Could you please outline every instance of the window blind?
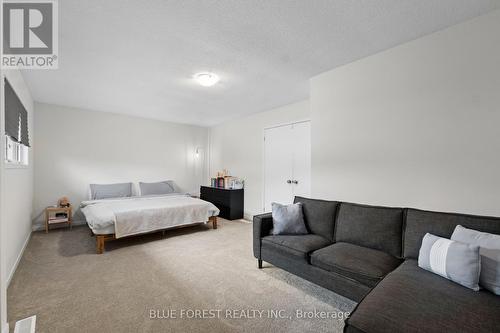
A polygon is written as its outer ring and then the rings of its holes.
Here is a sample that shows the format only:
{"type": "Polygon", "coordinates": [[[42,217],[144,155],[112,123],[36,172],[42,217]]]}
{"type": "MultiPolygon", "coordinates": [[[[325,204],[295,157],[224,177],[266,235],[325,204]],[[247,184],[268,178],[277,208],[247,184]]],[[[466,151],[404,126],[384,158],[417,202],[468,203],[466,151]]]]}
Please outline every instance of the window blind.
{"type": "Polygon", "coordinates": [[[28,114],[22,103],[10,84],[5,78],[5,133],[17,142],[29,147],[28,114]]]}
{"type": "Polygon", "coordinates": [[[17,102],[18,98],[10,84],[6,79],[5,82],[5,96],[5,133],[15,141],[18,142],[19,140],[19,120],[20,114],[18,104],[17,102]]]}
{"type": "Polygon", "coordinates": [[[21,127],[21,136],[20,140],[21,144],[26,145],[24,146],[30,147],[29,140],[28,121],[28,114],[27,110],[23,107],[20,111],[20,115],[21,119],[20,123],[21,127]]]}

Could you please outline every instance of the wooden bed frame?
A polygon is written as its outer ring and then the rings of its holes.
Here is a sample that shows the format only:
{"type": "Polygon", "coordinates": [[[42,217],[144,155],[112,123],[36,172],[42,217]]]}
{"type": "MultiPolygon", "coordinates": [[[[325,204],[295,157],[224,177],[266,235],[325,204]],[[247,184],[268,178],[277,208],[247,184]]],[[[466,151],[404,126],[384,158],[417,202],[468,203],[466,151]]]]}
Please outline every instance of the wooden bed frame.
{"type": "MultiPolygon", "coordinates": [[[[92,234],[96,236],[96,254],[100,254],[104,253],[105,247],[105,242],[113,240],[115,240],[115,234],[96,235],[91,230],[92,234]]],[[[209,221],[207,221],[212,223],[212,225],[213,229],[217,229],[217,216],[211,216],[213,217],[209,217],[209,221]]],[[[167,229],[159,230],[154,231],[154,232],[158,232],[160,231],[164,232],[168,230],[179,228],[192,226],[199,223],[195,223],[195,224],[184,225],[176,227],[171,227],[167,229]]],[[[132,236],[127,236],[129,237],[133,237],[138,235],[134,235],[132,236]]],[[[128,237],[124,237],[122,238],[126,238],[128,237]]]]}

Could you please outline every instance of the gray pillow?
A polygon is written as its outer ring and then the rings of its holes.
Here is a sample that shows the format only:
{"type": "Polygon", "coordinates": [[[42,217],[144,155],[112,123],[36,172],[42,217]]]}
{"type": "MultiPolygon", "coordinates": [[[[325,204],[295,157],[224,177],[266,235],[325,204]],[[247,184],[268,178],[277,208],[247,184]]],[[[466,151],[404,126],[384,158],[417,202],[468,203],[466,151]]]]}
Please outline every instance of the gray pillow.
{"type": "Polygon", "coordinates": [[[272,203],[273,232],[273,235],[291,235],[306,234],[308,233],[305,224],[303,216],[302,204],[298,203],[289,205],[284,205],[276,203],[272,203]]]}
{"type": "Polygon", "coordinates": [[[150,183],[140,182],[139,184],[140,188],[141,196],[148,195],[157,195],[175,193],[175,190],[171,182],[172,181],[161,181],[163,182],[158,182],[150,183]]]}
{"type": "Polygon", "coordinates": [[[480,247],[481,263],[481,270],[479,282],[481,286],[497,295],[500,295],[500,235],[491,234],[470,229],[457,225],[451,237],[452,240],[468,244],[475,245],[480,247]]]}
{"type": "Polygon", "coordinates": [[[91,200],[97,200],[110,198],[131,197],[132,195],[132,183],[120,183],[116,184],[90,184],[91,194],[91,200]]]}
{"type": "Polygon", "coordinates": [[[462,285],[475,291],[479,291],[480,260],[479,247],[443,238],[428,233],[423,237],[418,259],[418,266],[448,279],[462,285]]]}

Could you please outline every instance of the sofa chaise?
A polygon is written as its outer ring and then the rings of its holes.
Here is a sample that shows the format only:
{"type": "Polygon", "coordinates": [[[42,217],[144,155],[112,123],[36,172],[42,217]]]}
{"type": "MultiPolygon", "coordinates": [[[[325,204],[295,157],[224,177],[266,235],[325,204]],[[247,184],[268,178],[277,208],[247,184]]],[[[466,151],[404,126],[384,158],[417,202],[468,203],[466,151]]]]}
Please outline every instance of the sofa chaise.
{"type": "Polygon", "coordinates": [[[449,238],[457,225],[490,233],[500,234],[500,218],[449,213],[431,212],[408,208],[381,207],[342,202],[320,200],[296,197],[294,202],[302,202],[304,217],[309,234],[303,235],[272,235],[273,222],[271,213],[255,216],[253,226],[253,250],[260,269],[263,261],[267,262],[358,302],[357,306],[345,323],[344,332],[350,333],[407,332],[494,332],[500,330],[500,297],[486,290],[474,291],[418,267],[417,260],[422,239],[427,232],[443,237],[449,238]]]}

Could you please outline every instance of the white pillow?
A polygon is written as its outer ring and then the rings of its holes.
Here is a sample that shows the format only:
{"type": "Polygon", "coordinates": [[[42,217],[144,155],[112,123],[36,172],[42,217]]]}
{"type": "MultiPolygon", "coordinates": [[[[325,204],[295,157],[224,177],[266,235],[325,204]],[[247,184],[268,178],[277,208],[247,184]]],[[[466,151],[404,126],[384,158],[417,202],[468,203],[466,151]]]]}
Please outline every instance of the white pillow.
{"type": "Polygon", "coordinates": [[[148,183],[143,182],[139,182],[139,184],[141,196],[152,195],[161,195],[175,193],[175,190],[172,184],[172,181],[164,181],[160,182],[148,183]]]}
{"type": "Polygon", "coordinates": [[[440,237],[427,233],[422,240],[422,244],[419,253],[418,262],[418,266],[424,269],[439,275],[452,281],[462,285],[475,291],[479,291],[480,261],[479,246],[472,245],[440,237]]]}
{"type": "Polygon", "coordinates": [[[90,184],[91,194],[91,200],[97,200],[115,198],[132,197],[132,183],[118,183],[116,184],[90,184]]]}
{"type": "Polygon", "coordinates": [[[481,286],[497,295],[500,295],[500,235],[491,234],[470,229],[457,225],[451,237],[452,240],[480,247],[481,263],[480,284],[481,286]]]}

